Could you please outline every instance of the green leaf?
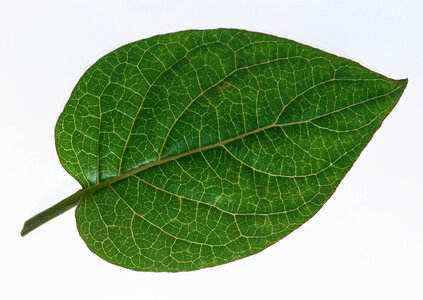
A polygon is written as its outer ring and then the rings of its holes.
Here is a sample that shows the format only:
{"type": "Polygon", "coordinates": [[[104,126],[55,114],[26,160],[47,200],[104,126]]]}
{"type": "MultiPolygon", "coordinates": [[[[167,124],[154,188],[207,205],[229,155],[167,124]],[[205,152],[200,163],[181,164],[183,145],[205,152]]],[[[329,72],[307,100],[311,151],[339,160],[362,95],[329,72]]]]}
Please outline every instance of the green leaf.
{"type": "MultiPolygon", "coordinates": [[[[84,188],[64,201],[52,211],[78,203],[76,217],[79,233],[91,251],[111,263],[135,270],[154,271],[185,271],[223,264],[258,252],[284,237],[310,219],[329,198],[368,142],[397,102],[407,84],[406,80],[393,80],[371,71],[352,61],[288,40],[264,34],[232,29],[185,31],[157,36],[123,46],[101,58],[81,77],[57,122],[56,131],[57,152],[64,167],[84,188]]],[[[30,224],[24,227],[23,234],[33,229],[30,224]]],[[[43,222],[31,221],[34,228],[43,222]]]]}

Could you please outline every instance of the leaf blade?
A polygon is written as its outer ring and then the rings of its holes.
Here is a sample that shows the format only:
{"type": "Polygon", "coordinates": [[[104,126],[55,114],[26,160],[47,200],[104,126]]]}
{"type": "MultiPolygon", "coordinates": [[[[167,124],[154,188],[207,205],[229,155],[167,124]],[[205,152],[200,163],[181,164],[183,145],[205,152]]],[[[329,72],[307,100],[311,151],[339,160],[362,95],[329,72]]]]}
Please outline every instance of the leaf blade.
{"type": "Polygon", "coordinates": [[[399,98],[407,81],[395,81],[368,70],[355,63],[294,42],[266,35],[236,30],[211,30],[182,32],[155,37],[127,45],[103,57],[84,74],[74,91],[56,127],[56,140],[60,159],[65,168],[85,187],[110,182],[105,189],[84,198],[77,207],[76,214],[79,233],[92,251],[110,262],[137,270],[160,271],[181,271],[222,264],[260,251],[288,234],[314,215],[329,197],[399,98]]]}

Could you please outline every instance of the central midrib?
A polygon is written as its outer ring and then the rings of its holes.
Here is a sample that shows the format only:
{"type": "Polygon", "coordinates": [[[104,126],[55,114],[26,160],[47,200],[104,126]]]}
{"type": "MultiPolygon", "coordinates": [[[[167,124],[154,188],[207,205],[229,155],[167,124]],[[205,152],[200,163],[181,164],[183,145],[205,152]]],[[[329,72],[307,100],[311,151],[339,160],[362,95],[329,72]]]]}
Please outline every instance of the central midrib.
{"type": "MultiPolygon", "coordinates": [[[[309,119],[282,124],[278,124],[277,121],[269,125],[241,134],[241,135],[212,144],[201,147],[176,155],[162,159],[157,160],[148,164],[146,164],[128,171],[105,181],[92,186],[86,187],[77,192],[79,195],[84,196],[94,193],[115,183],[123,180],[131,176],[148,169],[165,163],[171,161],[187,156],[221,146],[229,143],[274,127],[283,127],[292,125],[296,125],[309,122],[346,109],[366,103],[366,102],[390,95],[402,87],[402,85],[397,85],[399,86],[385,94],[379,95],[375,97],[369,98],[339,109],[309,119]]],[[[301,95],[297,95],[295,98],[301,95]]]]}

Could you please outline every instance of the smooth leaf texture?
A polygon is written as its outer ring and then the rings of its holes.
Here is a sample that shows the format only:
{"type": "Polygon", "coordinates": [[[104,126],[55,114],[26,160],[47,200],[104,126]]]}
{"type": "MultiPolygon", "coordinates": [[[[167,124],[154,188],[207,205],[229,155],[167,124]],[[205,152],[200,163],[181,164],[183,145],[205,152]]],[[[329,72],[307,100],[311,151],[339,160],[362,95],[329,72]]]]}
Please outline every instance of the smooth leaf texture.
{"type": "Polygon", "coordinates": [[[292,41],[268,35],[238,30],[219,29],[198,31],[186,31],[157,36],[126,45],[102,57],[84,74],[76,86],[56,126],[56,142],[58,155],[65,169],[85,187],[103,184],[104,188],[82,198],[76,210],[77,225],[81,236],[92,251],[111,263],[135,270],[156,271],[177,271],[192,270],[226,263],[258,252],[279,240],[300,226],[315,214],[334,192],[337,186],[398,100],[406,85],[406,80],[393,80],[368,70],[356,63],[292,41]]]}

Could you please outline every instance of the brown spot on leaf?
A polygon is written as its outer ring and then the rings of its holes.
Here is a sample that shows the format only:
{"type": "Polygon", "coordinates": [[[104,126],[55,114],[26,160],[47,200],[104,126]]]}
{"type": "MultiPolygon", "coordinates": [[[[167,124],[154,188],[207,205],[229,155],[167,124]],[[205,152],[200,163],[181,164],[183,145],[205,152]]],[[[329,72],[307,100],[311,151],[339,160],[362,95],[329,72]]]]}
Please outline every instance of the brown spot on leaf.
{"type": "Polygon", "coordinates": [[[219,92],[221,92],[225,89],[231,86],[231,84],[229,83],[225,83],[223,86],[219,87],[219,92]]]}

